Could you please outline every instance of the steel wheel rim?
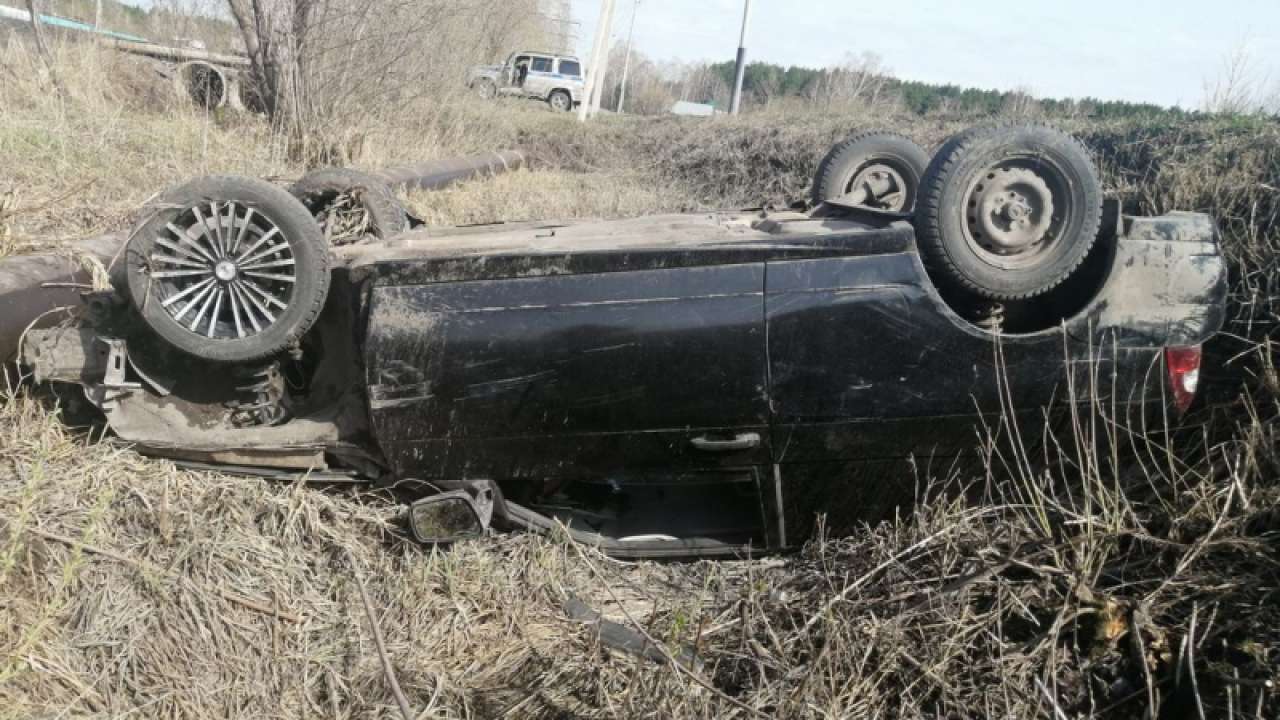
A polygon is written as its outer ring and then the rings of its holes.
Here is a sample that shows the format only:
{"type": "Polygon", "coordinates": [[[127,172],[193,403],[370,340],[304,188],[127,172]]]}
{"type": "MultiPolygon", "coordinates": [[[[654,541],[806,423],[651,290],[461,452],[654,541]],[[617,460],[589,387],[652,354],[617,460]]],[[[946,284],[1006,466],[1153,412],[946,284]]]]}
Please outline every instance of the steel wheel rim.
{"type": "Polygon", "coordinates": [[[893,212],[901,212],[906,208],[911,200],[911,191],[907,171],[888,160],[878,159],[859,167],[844,188],[840,200],[852,204],[893,212]]]}
{"type": "Polygon", "coordinates": [[[492,98],[496,91],[496,89],[492,83],[488,82],[482,82],[479,86],[479,94],[482,99],[488,99],[492,98]]]}
{"type": "Polygon", "coordinates": [[[963,224],[966,242],[978,257],[988,264],[1004,269],[1021,269],[1036,263],[1059,247],[1071,208],[1071,200],[1067,189],[1071,184],[1061,169],[1042,158],[1015,157],[1007,159],[989,168],[973,181],[964,197],[966,218],[963,224]]]}
{"type": "Polygon", "coordinates": [[[289,308],[297,281],[296,258],[287,238],[270,218],[244,205],[211,201],[187,209],[155,236],[148,258],[149,278],[157,290],[160,305],[175,324],[194,335],[214,340],[237,340],[256,336],[272,328],[289,308]]]}
{"type": "Polygon", "coordinates": [[[568,104],[566,96],[562,93],[555,93],[552,97],[552,107],[562,111],[566,109],[568,104]]]}

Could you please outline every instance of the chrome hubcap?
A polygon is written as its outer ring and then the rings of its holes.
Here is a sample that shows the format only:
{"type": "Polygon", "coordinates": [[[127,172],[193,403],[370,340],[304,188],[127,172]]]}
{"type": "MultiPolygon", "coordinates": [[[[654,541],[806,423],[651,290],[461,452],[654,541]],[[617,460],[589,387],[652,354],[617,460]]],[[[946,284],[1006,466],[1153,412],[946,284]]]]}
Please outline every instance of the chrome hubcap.
{"type": "Polygon", "coordinates": [[[174,321],[190,332],[214,339],[241,339],[261,333],[273,325],[290,304],[296,282],[296,261],[287,239],[268,217],[233,202],[210,202],[190,208],[156,236],[150,256],[150,279],[159,286],[160,303],[174,321]]]}
{"type": "Polygon", "coordinates": [[[237,272],[237,268],[234,262],[230,261],[221,261],[214,266],[214,273],[218,280],[227,283],[231,282],[236,278],[237,272]]]}

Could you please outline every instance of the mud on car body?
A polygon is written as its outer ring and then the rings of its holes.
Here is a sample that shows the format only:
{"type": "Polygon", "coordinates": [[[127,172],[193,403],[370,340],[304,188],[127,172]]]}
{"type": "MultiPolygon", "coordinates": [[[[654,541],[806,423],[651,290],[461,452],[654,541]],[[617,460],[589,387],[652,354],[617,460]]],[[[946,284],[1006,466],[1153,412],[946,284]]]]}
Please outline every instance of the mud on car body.
{"type": "Polygon", "coordinates": [[[30,333],[23,358],[41,380],[80,384],[117,434],[146,453],[261,475],[311,473],[311,478],[391,484],[430,496],[414,507],[424,540],[468,535],[468,526],[549,529],[559,523],[616,555],[714,555],[793,547],[809,536],[820,513],[836,528],[912,497],[915,460],[961,463],[974,457],[978,429],[1011,417],[1030,439],[1078,403],[1105,402],[1117,427],[1143,434],[1151,417],[1174,417],[1193,400],[1200,345],[1222,325],[1226,278],[1212,220],[1199,214],[1128,218],[1073,174],[1092,171],[1082,148],[1048,128],[992,128],[943,147],[930,163],[872,135],[840,150],[842,169],[823,168],[831,192],[808,211],[707,213],[557,224],[540,222],[414,231],[330,249],[294,198],[263,183],[218,178],[198,180],[169,194],[131,240],[114,291],[92,295],[80,323],[30,333]],[[971,269],[973,257],[1014,276],[971,269]]]}

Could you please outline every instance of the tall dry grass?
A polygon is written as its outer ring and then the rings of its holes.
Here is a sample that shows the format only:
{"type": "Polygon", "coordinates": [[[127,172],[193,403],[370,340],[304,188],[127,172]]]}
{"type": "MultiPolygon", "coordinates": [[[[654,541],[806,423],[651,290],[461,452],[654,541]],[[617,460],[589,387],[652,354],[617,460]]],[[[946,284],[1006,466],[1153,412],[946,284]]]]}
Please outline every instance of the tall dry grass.
{"type": "MultiPolygon", "coordinates": [[[[289,180],[299,176],[309,168],[291,154],[291,138],[258,115],[207,111],[176,90],[161,65],[86,44],[59,42],[51,44],[65,94],[55,93],[35,50],[21,39],[0,47],[0,199],[0,230],[8,232],[3,252],[13,253],[127,227],[132,213],[152,194],[201,174],[229,173],[289,180]]],[[[360,116],[358,126],[335,127],[328,137],[342,139],[343,152],[354,165],[369,168],[457,156],[516,145],[530,128],[543,128],[549,134],[570,132],[572,122],[535,103],[502,102],[500,112],[471,98],[460,82],[430,97],[417,97],[396,108],[377,108],[360,116]]]]}
{"type": "MultiPolygon", "coordinates": [[[[1139,447],[1154,460],[1138,466],[1112,462],[1100,437],[1084,430],[1050,458],[1051,473],[1019,473],[1021,446],[1000,426],[988,435],[986,477],[919,477],[928,488],[916,508],[845,537],[819,536],[794,557],[767,560],[682,564],[618,563],[562,537],[502,536],[431,551],[407,542],[393,503],[381,496],[187,472],[69,431],[36,399],[17,395],[0,404],[0,508],[0,716],[396,717],[360,592],[367,585],[392,666],[412,708],[423,717],[615,718],[800,717],[1198,717],[1271,718],[1280,706],[1273,686],[1280,647],[1280,605],[1274,604],[1280,514],[1274,425],[1260,423],[1217,455],[1184,465],[1159,445],[1139,447]],[[565,608],[574,597],[657,639],[666,659],[655,661],[610,651],[565,608]],[[942,493],[948,483],[975,483],[982,493],[942,493]],[[693,666],[673,662],[687,651],[699,658],[693,666]]],[[[1097,403],[1080,418],[1080,427],[1107,427],[1109,404],[1097,403]]]]}

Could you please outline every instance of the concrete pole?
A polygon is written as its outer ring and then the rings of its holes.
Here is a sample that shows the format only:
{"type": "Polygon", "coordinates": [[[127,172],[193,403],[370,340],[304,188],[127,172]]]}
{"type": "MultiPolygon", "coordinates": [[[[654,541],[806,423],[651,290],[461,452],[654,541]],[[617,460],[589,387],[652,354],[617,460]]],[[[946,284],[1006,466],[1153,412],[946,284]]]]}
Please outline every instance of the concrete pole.
{"type": "Polygon", "coordinates": [[[607,54],[607,49],[608,36],[611,29],[612,10],[615,0],[602,0],[602,5],[599,17],[584,86],[584,96],[579,107],[578,115],[580,122],[585,122],[593,111],[593,100],[596,94],[596,89],[602,79],[604,70],[607,63],[601,56],[607,54]]]}
{"type": "Polygon", "coordinates": [[[607,0],[607,11],[606,30],[602,39],[600,61],[598,65],[599,75],[594,90],[591,115],[596,115],[600,111],[610,60],[611,52],[610,39],[616,6],[616,0],[607,0]]]}
{"type": "Polygon", "coordinates": [[[626,55],[620,89],[620,94],[618,102],[617,111],[620,114],[624,112],[625,101],[626,97],[632,53],[635,27],[640,0],[636,0],[633,9],[633,14],[628,35],[626,55]]]}
{"type": "Polygon", "coordinates": [[[751,0],[744,0],[744,9],[742,25],[736,62],[734,86],[731,98],[730,114],[739,115],[741,101],[741,97],[746,65],[746,43],[750,14],[751,0]]]}

